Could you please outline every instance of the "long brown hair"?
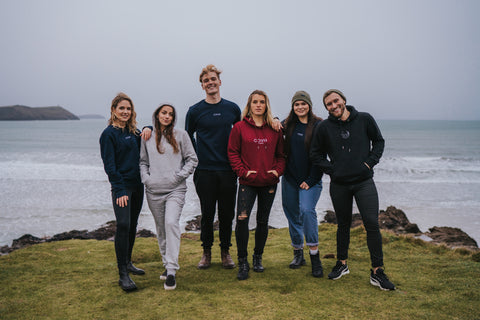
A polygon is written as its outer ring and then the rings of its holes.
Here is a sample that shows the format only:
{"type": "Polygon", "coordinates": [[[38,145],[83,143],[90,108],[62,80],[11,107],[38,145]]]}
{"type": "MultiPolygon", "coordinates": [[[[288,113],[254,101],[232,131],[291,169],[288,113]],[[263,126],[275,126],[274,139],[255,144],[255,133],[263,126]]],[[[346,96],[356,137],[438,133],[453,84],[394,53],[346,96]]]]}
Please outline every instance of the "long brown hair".
{"type": "MultiPolygon", "coordinates": [[[[285,139],[285,155],[288,156],[290,152],[290,143],[296,124],[300,121],[298,117],[294,111],[294,106],[292,103],[292,107],[290,113],[284,121],[285,139]]],[[[314,129],[317,122],[323,119],[314,114],[311,106],[307,103],[309,110],[307,116],[307,125],[305,133],[305,138],[304,140],[306,151],[309,152],[314,129]]]]}
{"type": "Polygon", "coordinates": [[[155,129],[155,136],[157,149],[160,154],[163,154],[164,152],[163,148],[161,148],[161,144],[162,136],[164,136],[168,143],[173,147],[174,153],[178,153],[179,149],[178,144],[175,138],[173,130],[176,122],[176,109],[172,105],[168,104],[162,104],[154,111],[153,116],[153,121],[155,129]],[[158,115],[163,107],[170,106],[173,111],[173,118],[171,123],[162,130],[160,122],[158,119],[158,115]]]}
{"type": "Polygon", "coordinates": [[[247,104],[243,111],[242,110],[241,118],[247,117],[251,117],[251,105],[253,97],[253,95],[257,94],[263,96],[264,96],[265,100],[266,109],[264,115],[264,122],[270,127],[272,127],[273,119],[271,108],[268,96],[267,95],[264,91],[260,90],[256,90],[252,92],[248,98],[247,104]]]}
{"type": "Polygon", "coordinates": [[[126,126],[129,132],[136,134],[137,134],[136,130],[137,130],[136,126],[137,124],[136,117],[136,113],[134,108],[134,104],[129,96],[122,92],[119,92],[112,101],[111,106],[111,116],[108,122],[109,125],[113,125],[115,120],[117,119],[115,113],[116,112],[114,112],[118,105],[121,101],[125,100],[129,102],[131,106],[131,116],[129,120],[127,121],[126,126]]]}

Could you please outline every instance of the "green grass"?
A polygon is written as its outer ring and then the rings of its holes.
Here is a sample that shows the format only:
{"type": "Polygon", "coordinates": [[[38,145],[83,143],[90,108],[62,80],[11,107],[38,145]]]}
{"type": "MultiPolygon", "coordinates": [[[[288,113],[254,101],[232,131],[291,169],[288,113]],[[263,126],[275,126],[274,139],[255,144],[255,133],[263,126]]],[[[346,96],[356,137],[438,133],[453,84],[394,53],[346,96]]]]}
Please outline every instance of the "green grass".
{"type": "MultiPolygon", "coordinates": [[[[271,230],[264,254],[265,273],[250,272],[249,280],[239,282],[236,278],[237,269],[225,270],[221,268],[219,247],[213,248],[213,266],[205,271],[195,268],[201,256],[199,234],[185,234],[182,240],[180,259],[181,268],[177,274],[177,290],[165,291],[159,276],[163,271],[157,243],[155,238],[138,238],[134,250],[134,263],[147,271],[145,276],[132,276],[139,288],[137,292],[124,293],[118,285],[113,243],[108,241],[76,240],[46,243],[15,251],[8,255],[0,257],[0,319],[241,319],[475,319],[480,319],[480,262],[475,262],[471,251],[459,249],[451,250],[443,246],[436,246],[413,238],[396,236],[390,233],[383,233],[386,272],[397,287],[397,291],[385,292],[369,284],[369,257],[364,228],[352,229],[349,264],[351,273],[335,281],[310,276],[310,262],[307,257],[307,266],[296,270],[289,269],[288,265],[293,256],[287,229],[271,230]]],[[[320,225],[319,230],[321,255],[335,252],[335,225],[320,225]]],[[[335,263],[335,259],[321,259],[327,275],[335,263]]],[[[249,249],[252,253],[254,238],[251,233],[249,249]]],[[[230,252],[236,256],[235,245],[230,252]]]]}

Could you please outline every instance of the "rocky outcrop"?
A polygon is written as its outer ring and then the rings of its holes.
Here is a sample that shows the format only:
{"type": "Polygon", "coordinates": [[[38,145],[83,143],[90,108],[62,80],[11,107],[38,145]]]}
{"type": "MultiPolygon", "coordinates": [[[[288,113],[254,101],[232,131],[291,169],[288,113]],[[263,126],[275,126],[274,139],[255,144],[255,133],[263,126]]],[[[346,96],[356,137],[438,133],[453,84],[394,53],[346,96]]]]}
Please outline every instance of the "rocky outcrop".
{"type": "MultiPolygon", "coordinates": [[[[98,229],[93,231],[81,230],[74,230],[57,234],[51,237],[45,238],[40,238],[27,234],[17,239],[13,240],[11,247],[7,246],[0,247],[0,254],[7,254],[15,250],[39,243],[77,239],[84,239],[107,240],[113,241],[116,229],[116,221],[110,221],[98,229]]],[[[137,232],[137,237],[156,237],[156,235],[148,230],[142,229],[137,232]]]]}
{"type": "MultiPolygon", "coordinates": [[[[432,243],[443,244],[451,248],[456,248],[460,247],[474,250],[478,250],[478,246],[475,240],[462,231],[461,229],[448,227],[434,227],[429,229],[429,232],[423,233],[421,231],[416,224],[410,223],[405,213],[401,210],[393,206],[389,206],[385,211],[381,210],[379,214],[379,225],[381,229],[389,230],[397,234],[411,234],[415,236],[430,240],[430,238],[432,243]]],[[[321,223],[330,223],[335,224],[337,223],[335,213],[335,211],[327,210],[324,219],[321,223]]],[[[364,225],[359,213],[354,213],[352,216],[352,228],[364,225]]]]}
{"type": "MultiPolygon", "coordinates": [[[[201,215],[197,215],[194,219],[188,221],[186,227],[185,225],[185,230],[188,231],[200,231],[201,227],[201,215]]],[[[219,222],[218,220],[214,222],[213,226],[213,230],[219,230],[219,222]]]]}
{"type": "Polygon", "coordinates": [[[453,248],[461,247],[465,247],[471,249],[478,249],[478,246],[475,240],[469,236],[459,228],[447,227],[438,227],[429,228],[429,232],[426,232],[425,235],[431,238],[435,243],[441,243],[453,248]]]}
{"type": "Polygon", "coordinates": [[[19,105],[10,106],[0,107],[0,120],[80,120],[77,116],[68,111],[62,107],[58,106],[46,107],[38,107],[34,108],[26,106],[19,105]]]}

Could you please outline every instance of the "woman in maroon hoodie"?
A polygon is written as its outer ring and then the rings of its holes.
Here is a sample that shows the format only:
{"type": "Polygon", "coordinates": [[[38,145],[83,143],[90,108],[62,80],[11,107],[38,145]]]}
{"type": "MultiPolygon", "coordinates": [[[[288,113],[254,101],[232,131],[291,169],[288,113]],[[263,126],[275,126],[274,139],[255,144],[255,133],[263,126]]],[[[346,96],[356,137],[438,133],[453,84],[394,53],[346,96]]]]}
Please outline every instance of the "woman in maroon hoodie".
{"type": "Polygon", "coordinates": [[[263,272],[262,256],[268,233],[268,221],[271,208],[274,200],[279,177],[283,174],[285,167],[285,161],[283,149],[283,139],[281,131],[277,132],[272,127],[273,118],[268,97],[264,91],[256,90],[250,94],[246,107],[242,113],[242,121],[236,123],[231,132],[228,145],[228,155],[232,168],[239,178],[239,185],[237,204],[236,237],[239,265],[237,279],[242,280],[248,279],[249,266],[247,258],[248,254],[247,250],[249,234],[249,219],[256,197],[258,203],[256,219],[257,225],[255,233],[255,245],[253,257],[253,268],[255,272],[263,272]]]}

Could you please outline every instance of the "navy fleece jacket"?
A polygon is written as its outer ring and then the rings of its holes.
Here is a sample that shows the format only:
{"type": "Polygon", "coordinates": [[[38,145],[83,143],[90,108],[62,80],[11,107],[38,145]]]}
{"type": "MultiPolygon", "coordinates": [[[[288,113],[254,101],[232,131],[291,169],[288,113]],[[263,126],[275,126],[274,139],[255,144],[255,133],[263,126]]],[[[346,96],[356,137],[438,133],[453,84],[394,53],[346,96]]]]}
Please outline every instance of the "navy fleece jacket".
{"type": "Polygon", "coordinates": [[[139,130],[134,134],[125,129],[119,128],[110,125],[101,133],[100,142],[101,156],[104,164],[104,168],[111,184],[112,190],[116,198],[126,195],[128,190],[134,189],[142,185],[140,175],[139,161],[140,153],[140,132],[139,130]]]}

